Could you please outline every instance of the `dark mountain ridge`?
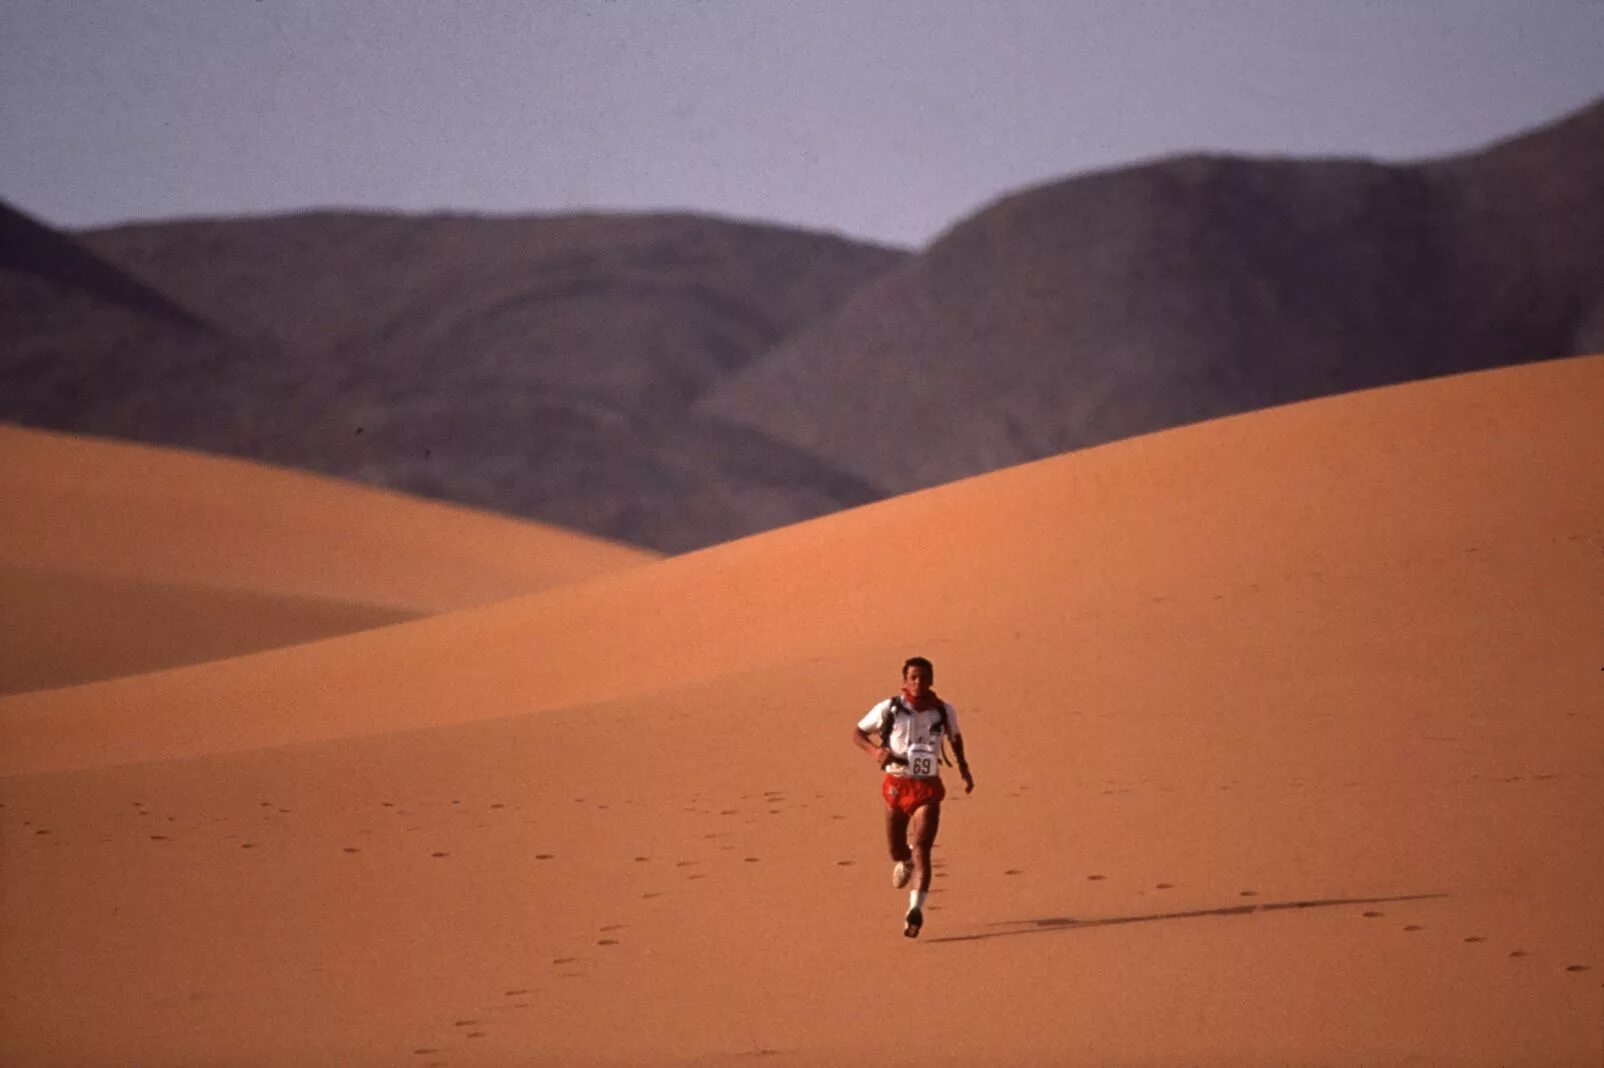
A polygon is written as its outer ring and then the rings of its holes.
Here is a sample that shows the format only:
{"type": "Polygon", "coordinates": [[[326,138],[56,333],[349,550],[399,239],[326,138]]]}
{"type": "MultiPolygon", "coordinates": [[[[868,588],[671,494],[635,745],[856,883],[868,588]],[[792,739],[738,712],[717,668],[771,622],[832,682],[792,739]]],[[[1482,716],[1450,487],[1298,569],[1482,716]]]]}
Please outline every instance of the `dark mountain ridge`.
{"type": "Polygon", "coordinates": [[[1336,392],[1604,348],[1604,104],[1549,127],[1466,156],[1412,165],[1191,156],[1079,177],[1012,194],[954,227],[927,250],[877,279],[846,304],[711,393],[701,410],[755,426],[898,492],[1156,429],[1336,392]]]}
{"type": "MultiPolygon", "coordinates": [[[[284,217],[133,225],[55,239],[55,248],[113,266],[100,288],[84,293],[62,283],[61,272],[0,273],[0,304],[26,302],[33,312],[6,318],[0,418],[61,429],[195,447],[292,465],[518,514],[665,550],[686,549],[874,499],[879,489],[750,429],[690,411],[699,395],[905,254],[827,236],[688,216],[414,217],[376,213],[311,213],[284,217]],[[169,294],[202,317],[176,324],[154,307],[106,296],[116,289],[169,294]]],[[[38,259],[19,245],[11,259],[38,259]]]]}

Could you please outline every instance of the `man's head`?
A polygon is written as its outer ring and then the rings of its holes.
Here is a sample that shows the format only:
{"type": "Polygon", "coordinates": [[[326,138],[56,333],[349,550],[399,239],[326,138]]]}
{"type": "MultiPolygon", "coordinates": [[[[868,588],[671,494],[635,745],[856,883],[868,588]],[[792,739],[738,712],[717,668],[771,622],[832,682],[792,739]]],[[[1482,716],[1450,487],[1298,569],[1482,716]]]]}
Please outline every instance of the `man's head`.
{"type": "Polygon", "coordinates": [[[929,692],[933,682],[933,666],[927,658],[915,656],[904,661],[902,672],[904,687],[914,698],[922,698],[929,692]]]}

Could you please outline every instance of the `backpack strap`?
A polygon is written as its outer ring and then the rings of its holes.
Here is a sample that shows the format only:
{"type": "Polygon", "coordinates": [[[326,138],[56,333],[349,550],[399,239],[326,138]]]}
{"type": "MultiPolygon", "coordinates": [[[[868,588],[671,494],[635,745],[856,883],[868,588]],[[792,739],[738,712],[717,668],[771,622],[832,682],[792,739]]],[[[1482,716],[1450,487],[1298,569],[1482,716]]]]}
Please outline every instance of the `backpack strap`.
{"type": "MultiPolygon", "coordinates": [[[[896,717],[899,713],[911,711],[899,696],[893,696],[889,701],[886,710],[882,715],[880,727],[881,739],[881,746],[890,751],[891,736],[896,717]]],[[[905,758],[892,755],[887,763],[906,764],[905,758]]]]}
{"type": "Polygon", "coordinates": [[[888,748],[897,713],[907,711],[907,707],[899,696],[894,696],[889,699],[887,707],[881,718],[880,730],[882,737],[882,745],[888,748]]]}

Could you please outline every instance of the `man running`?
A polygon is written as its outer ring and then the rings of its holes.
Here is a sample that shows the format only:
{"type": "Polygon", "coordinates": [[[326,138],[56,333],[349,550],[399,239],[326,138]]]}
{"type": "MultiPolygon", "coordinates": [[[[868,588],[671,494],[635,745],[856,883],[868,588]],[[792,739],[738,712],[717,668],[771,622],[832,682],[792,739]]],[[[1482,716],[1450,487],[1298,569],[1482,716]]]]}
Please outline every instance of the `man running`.
{"type": "Polygon", "coordinates": [[[901,694],[877,703],[856,726],[853,743],[873,756],[877,765],[886,771],[881,790],[887,805],[885,823],[893,868],[893,885],[900,890],[915,879],[905,919],[904,937],[916,938],[922,927],[922,912],[932,877],[931,852],[939,828],[940,806],[945,794],[939,771],[943,737],[950,742],[967,794],[974,787],[954,709],[932,691],[933,668],[928,658],[911,657],[903,665],[901,694]],[[870,731],[879,734],[878,743],[869,738],[870,731]]]}

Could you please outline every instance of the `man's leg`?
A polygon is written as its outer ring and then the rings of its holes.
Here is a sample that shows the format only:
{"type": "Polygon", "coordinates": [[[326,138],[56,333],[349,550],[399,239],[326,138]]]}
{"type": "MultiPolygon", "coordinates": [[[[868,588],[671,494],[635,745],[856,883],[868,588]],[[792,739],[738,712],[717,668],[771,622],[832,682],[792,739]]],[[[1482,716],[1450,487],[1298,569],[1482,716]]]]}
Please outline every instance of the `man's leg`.
{"type": "Polygon", "coordinates": [[[912,938],[917,937],[922,928],[924,903],[932,878],[931,852],[939,827],[940,809],[939,802],[920,806],[915,810],[910,820],[910,830],[912,837],[912,853],[916,888],[910,892],[910,906],[905,918],[904,936],[912,938]]]}
{"type": "Polygon", "coordinates": [[[936,839],[940,820],[940,804],[925,804],[915,810],[909,822],[909,830],[912,841],[912,855],[917,891],[928,891],[932,878],[931,851],[936,839]]]}
{"type": "Polygon", "coordinates": [[[909,835],[909,816],[899,809],[888,806],[886,810],[885,824],[890,855],[894,862],[908,863],[912,857],[908,841],[909,835]]]}

